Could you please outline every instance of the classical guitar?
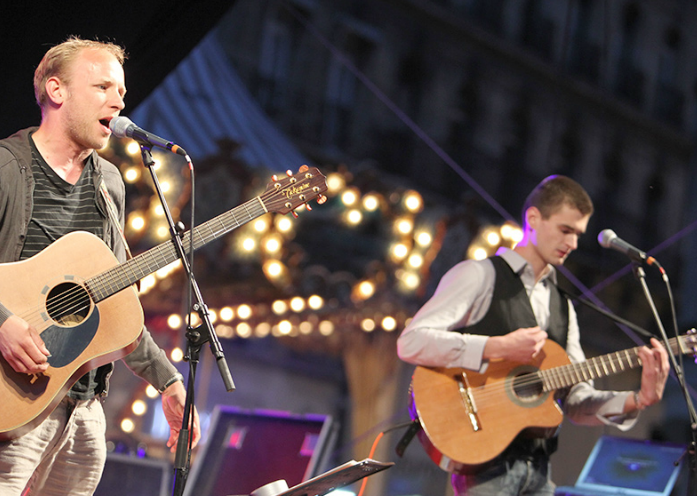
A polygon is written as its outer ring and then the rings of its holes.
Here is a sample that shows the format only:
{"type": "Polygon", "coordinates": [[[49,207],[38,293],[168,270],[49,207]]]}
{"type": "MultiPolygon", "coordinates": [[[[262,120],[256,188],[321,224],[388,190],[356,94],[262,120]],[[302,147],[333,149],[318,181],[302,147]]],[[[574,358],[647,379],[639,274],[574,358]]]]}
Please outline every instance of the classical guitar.
{"type": "MultiPolygon", "coordinates": [[[[133,285],[140,279],[177,260],[177,250],[171,241],[163,243],[121,264],[102,240],[86,232],[74,232],[62,237],[34,257],[20,262],[0,264],[0,300],[10,311],[24,319],[38,330],[51,354],[47,371],[39,376],[16,373],[4,359],[0,360],[0,440],[13,439],[33,428],[49,415],[76,381],[87,371],[120,358],[134,350],[140,340],[144,321],[143,311],[133,285]]],[[[273,180],[261,195],[183,234],[183,245],[187,251],[193,232],[193,248],[197,249],[248,222],[268,212],[285,214],[314,199],[321,203],[327,198],[322,194],[327,190],[326,179],[317,169],[303,166],[297,174],[273,180]]]]}
{"type": "MultiPolygon", "coordinates": [[[[533,437],[550,437],[556,432],[563,419],[563,414],[554,397],[554,392],[581,382],[619,373],[640,366],[637,347],[593,358],[581,363],[572,364],[563,348],[548,339],[533,363],[518,363],[500,360],[492,360],[483,374],[460,368],[440,368],[416,367],[412,380],[410,412],[413,420],[418,420],[422,428],[418,433],[419,438],[430,457],[442,470],[467,474],[499,455],[522,432],[533,437]]],[[[669,340],[673,352],[684,354],[697,352],[697,336],[692,328],[687,334],[669,340]]]]}

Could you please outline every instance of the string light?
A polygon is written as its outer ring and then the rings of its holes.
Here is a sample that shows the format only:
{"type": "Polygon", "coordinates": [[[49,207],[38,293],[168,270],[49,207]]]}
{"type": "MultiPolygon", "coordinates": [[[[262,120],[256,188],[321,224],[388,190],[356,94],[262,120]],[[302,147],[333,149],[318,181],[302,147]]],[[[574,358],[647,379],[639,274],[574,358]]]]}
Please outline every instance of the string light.
{"type": "Polygon", "coordinates": [[[135,429],[135,424],[132,419],[128,418],[125,418],[121,421],[120,426],[121,430],[126,433],[132,433],[135,429]]]}
{"type": "Polygon", "coordinates": [[[237,314],[239,318],[245,320],[250,318],[252,314],[252,310],[250,306],[246,304],[241,304],[237,309],[237,314]]]}
{"type": "Polygon", "coordinates": [[[136,400],[132,403],[131,407],[131,411],[137,416],[140,416],[144,415],[147,411],[147,405],[144,401],[140,400],[136,400]]]}
{"type": "Polygon", "coordinates": [[[227,306],[222,308],[221,307],[219,314],[222,321],[226,322],[230,322],[234,317],[234,311],[231,307],[227,306]]]}

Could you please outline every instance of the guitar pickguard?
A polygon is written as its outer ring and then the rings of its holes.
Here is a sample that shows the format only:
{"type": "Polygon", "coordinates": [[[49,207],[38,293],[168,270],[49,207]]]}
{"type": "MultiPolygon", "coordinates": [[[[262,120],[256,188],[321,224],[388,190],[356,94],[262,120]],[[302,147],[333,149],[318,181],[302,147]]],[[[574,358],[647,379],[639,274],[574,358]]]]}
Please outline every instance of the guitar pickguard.
{"type": "Polygon", "coordinates": [[[100,322],[99,311],[96,305],[87,318],[76,325],[70,327],[66,327],[57,325],[52,325],[47,328],[41,333],[41,337],[52,355],[47,360],[51,366],[57,368],[63,367],[73,362],[88,346],[94,338],[97,332],[100,322]]]}

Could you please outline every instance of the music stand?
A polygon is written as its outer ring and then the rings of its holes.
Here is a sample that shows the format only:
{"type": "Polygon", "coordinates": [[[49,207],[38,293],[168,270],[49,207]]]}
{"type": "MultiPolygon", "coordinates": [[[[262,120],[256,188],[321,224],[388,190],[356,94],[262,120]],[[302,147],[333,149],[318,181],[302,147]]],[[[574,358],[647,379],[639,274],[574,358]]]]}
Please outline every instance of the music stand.
{"type": "Polygon", "coordinates": [[[394,462],[380,462],[370,459],[365,459],[360,461],[353,460],[313,478],[303,482],[276,495],[277,496],[322,496],[338,488],[348,485],[368,476],[386,469],[394,465],[394,462]]]}

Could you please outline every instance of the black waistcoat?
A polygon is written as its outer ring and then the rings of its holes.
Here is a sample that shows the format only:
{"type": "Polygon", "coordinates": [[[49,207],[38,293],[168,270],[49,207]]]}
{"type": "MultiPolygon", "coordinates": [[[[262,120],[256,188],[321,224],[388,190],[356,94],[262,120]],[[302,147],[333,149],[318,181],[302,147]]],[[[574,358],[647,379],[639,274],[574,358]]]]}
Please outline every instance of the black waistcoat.
{"type": "MultiPolygon", "coordinates": [[[[490,307],[482,320],[470,326],[457,330],[465,333],[493,336],[501,336],[520,328],[534,327],[538,325],[525,288],[518,274],[513,271],[508,263],[498,255],[490,258],[495,270],[496,278],[490,307]]],[[[568,300],[562,296],[551,280],[547,279],[545,283],[552,285],[550,296],[550,319],[547,331],[549,338],[566,348],[568,328],[568,300]]]]}
{"type": "MultiPolygon", "coordinates": [[[[525,288],[519,276],[502,257],[496,256],[490,258],[495,270],[496,278],[490,307],[483,319],[472,325],[457,330],[457,332],[492,336],[501,336],[521,328],[536,327],[538,324],[525,288]]],[[[566,349],[569,317],[568,312],[568,301],[548,277],[545,283],[552,285],[550,293],[550,314],[547,332],[550,338],[566,349]]],[[[546,439],[529,438],[523,434],[518,436],[500,456],[506,458],[517,458],[531,456],[540,452],[550,455],[557,449],[557,437],[546,439]]]]}

